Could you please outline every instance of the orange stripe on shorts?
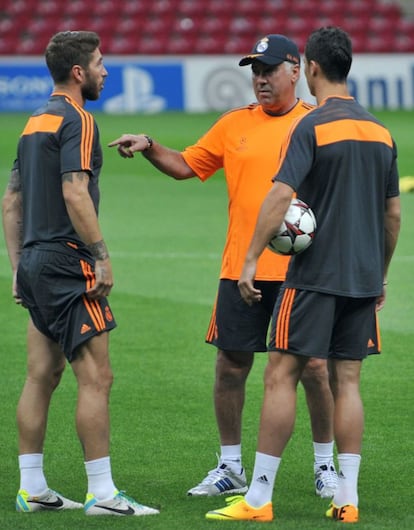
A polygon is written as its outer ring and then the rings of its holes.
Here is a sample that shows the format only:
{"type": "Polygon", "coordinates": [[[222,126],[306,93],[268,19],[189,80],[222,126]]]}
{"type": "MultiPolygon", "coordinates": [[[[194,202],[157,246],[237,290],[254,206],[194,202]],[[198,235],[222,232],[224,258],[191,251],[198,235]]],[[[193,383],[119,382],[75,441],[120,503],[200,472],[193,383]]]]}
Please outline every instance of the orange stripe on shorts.
{"type": "Polygon", "coordinates": [[[295,295],[295,289],[286,288],[284,293],[279,312],[277,319],[276,329],[275,344],[276,348],[286,350],[288,347],[289,325],[292,308],[295,295]]]}

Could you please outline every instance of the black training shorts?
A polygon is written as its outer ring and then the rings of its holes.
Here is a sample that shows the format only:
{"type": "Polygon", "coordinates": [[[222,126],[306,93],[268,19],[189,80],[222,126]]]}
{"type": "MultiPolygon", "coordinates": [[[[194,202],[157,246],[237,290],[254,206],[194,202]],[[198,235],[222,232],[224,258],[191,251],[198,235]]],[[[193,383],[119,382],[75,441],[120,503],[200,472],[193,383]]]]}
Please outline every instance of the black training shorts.
{"type": "Polygon", "coordinates": [[[34,324],[39,331],[60,345],[68,360],[72,361],[74,352],[78,346],[97,334],[113,329],[116,324],[106,298],[96,301],[89,300],[84,292],[95,282],[93,261],[87,252],[74,248],[63,242],[37,244],[23,250],[19,264],[17,276],[17,286],[19,295],[28,309],[34,324]]]}
{"type": "Polygon", "coordinates": [[[270,281],[256,281],[254,286],[262,291],[262,301],[251,306],[245,303],[240,294],[236,280],[220,279],[217,297],[206,338],[206,342],[224,351],[243,352],[267,352],[267,337],[269,325],[275,302],[282,282],[270,281]]]}
{"type": "Polygon", "coordinates": [[[280,351],[309,357],[360,360],[364,359],[369,353],[379,353],[380,347],[380,342],[375,309],[376,297],[364,298],[354,298],[338,296],[310,291],[288,288],[284,286],[280,289],[273,316],[270,336],[269,351],[280,351]]]}

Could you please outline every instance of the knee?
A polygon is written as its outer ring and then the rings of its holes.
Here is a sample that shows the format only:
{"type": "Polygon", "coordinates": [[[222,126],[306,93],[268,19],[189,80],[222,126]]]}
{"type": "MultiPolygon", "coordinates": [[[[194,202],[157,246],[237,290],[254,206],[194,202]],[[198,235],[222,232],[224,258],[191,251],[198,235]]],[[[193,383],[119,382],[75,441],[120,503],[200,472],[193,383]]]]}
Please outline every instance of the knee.
{"type": "Polygon", "coordinates": [[[302,373],[301,378],[302,383],[305,388],[309,388],[325,386],[329,386],[329,377],[327,365],[326,361],[322,359],[311,358],[307,363],[302,373]]]}
{"type": "Polygon", "coordinates": [[[66,363],[64,357],[59,364],[55,364],[51,366],[50,363],[43,364],[41,363],[30,363],[28,367],[28,372],[27,379],[32,382],[40,385],[45,388],[47,388],[52,392],[56,389],[60,382],[65,369],[66,363]]]}
{"type": "Polygon", "coordinates": [[[247,353],[237,353],[220,350],[218,352],[216,366],[216,380],[229,385],[244,383],[247,378],[253,363],[253,354],[247,353]]]}
{"type": "Polygon", "coordinates": [[[65,359],[63,359],[61,364],[52,371],[51,378],[51,385],[53,390],[58,386],[60,382],[65,369],[66,363],[65,359]]]}
{"type": "Polygon", "coordinates": [[[109,364],[109,363],[96,364],[94,363],[81,363],[75,366],[72,364],[77,380],[79,389],[81,389],[90,392],[109,394],[111,388],[113,383],[113,373],[109,364]]]}
{"type": "Polygon", "coordinates": [[[112,386],[114,378],[113,373],[109,365],[103,367],[97,371],[96,376],[94,382],[96,386],[100,389],[105,391],[105,392],[109,393],[112,386]]]}

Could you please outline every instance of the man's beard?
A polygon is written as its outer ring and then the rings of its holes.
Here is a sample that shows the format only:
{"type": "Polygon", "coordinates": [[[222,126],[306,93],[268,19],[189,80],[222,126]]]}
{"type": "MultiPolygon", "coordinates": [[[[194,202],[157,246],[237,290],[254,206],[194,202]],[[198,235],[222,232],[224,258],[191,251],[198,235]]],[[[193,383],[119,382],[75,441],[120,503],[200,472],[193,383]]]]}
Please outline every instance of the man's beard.
{"type": "Polygon", "coordinates": [[[99,98],[100,94],[96,81],[92,80],[89,75],[88,73],[86,83],[82,88],[82,95],[85,100],[95,101],[99,98]]]}

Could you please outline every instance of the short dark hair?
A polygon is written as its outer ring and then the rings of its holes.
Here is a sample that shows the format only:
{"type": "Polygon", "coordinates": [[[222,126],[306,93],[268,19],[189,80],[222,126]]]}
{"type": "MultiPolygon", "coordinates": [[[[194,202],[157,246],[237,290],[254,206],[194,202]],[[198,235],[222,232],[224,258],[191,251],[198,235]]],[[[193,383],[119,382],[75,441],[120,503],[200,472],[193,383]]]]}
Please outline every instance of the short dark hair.
{"type": "Polygon", "coordinates": [[[91,60],[91,55],[100,45],[100,38],[95,32],[85,31],[64,31],[56,34],[52,37],[47,46],[45,54],[46,62],[51,75],[55,83],[60,83],[68,81],[70,72],[72,67],[77,64],[87,69],[91,60]]]}
{"type": "Polygon", "coordinates": [[[307,41],[305,48],[305,55],[307,62],[314,61],[318,63],[327,79],[332,82],[345,82],[352,63],[352,45],[350,37],[345,31],[338,27],[329,26],[318,29],[312,32],[307,41]]]}

